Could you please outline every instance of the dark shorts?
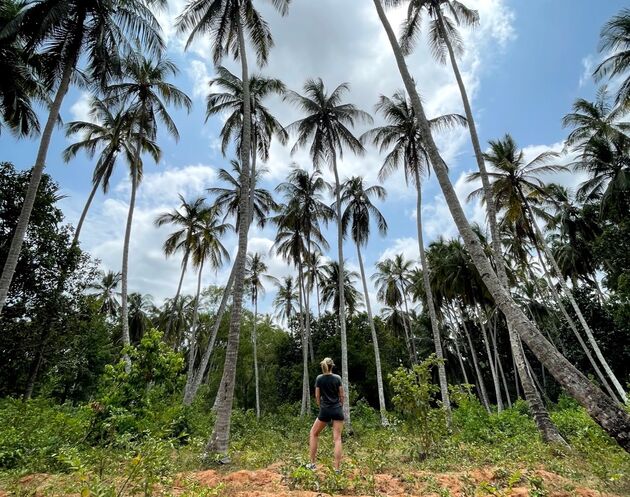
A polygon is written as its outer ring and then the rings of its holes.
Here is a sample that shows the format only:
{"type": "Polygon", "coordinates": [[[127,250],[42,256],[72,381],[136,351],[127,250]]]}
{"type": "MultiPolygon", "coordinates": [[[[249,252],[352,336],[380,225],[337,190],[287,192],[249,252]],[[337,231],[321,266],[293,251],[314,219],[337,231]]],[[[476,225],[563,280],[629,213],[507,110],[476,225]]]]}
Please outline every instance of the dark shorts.
{"type": "Polygon", "coordinates": [[[331,421],[344,421],[343,409],[341,406],[337,407],[325,407],[321,406],[319,411],[318,418],[321,421],[327,423],[331,421]]]}

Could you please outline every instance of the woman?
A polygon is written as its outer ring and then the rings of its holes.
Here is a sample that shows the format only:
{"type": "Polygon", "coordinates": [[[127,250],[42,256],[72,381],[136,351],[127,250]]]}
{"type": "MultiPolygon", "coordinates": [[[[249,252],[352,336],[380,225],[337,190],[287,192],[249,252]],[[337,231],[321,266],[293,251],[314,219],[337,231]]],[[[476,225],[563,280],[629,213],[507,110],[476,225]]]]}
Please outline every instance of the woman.
{"type": "Polygon", "coordinates": [[[311,463],[306,466],[310,469],[315,469],[319,435],[328,423],[332,421],[333,425],[334,457],[334,465],[335,471],[339,472],[342,455],[342,441],[341,436],[344,423],[344,416],[342,407],[344,400],[344,393],[341,377],[331,372],[335,365],[331,358],[328,357],[321,361],[320,366],[323,373],[316,378],[315,387],[315,396],[317,404],[319,408],[319,414],[312,427],[310,433],[310,457],[311,463]]]}

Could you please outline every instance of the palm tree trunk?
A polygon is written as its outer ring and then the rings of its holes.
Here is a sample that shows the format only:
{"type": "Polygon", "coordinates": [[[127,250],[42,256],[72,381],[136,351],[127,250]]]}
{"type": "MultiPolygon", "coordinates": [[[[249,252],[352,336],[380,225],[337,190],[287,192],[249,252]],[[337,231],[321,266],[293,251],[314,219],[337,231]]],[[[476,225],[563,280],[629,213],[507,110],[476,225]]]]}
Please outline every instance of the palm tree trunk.
{"type": "MultiPolygon", "coordinates": [[[[459,69],[451,41],[445,29],[441,8],[437,7],[436,12],[439,29],[446,45],[453,70],[460,92],[478,168],[480,173],[486,206],[488,222],[491,234],[492,246],[497,274],[500,283],[509,294],[509,285],[502,257],[501,243],[497,227],[497,220],[496,207],[479,140],[474,118],[464,82],[459,69]]],[[[538,403],[538,405],[531,408],[533,412],[545,416],[547,420],[540,420],[539,426],[549,427],[553,426],[543,405],[537,402],[536,398],[526,398],[529,403],[538,403]]],[[[544,438],[556,439],[561,438],[558,431],[554,428],[555,433],[542,434],[544,438]]],[[[521,346],[512,349],[513,354],[520,354],[521,346]]],[[[513,333],[511,324],[508,319],[508,333],[513,333]]],[[[531,388],[525,388],[526,392],[532,391],[531,388]]],[[[516,340],[510,342],[516,344],[516,340]]]]}
{"type": "Polygon", "coordinates": [[[403,329],[405,337],[405,342],[407,350],[409,355],[410,363],[412,365],[416,364],[416,358],[410,342],[410,334],[408,329],[408,325],[403,310],[402,312],[402,307],[399,302],[398,310],[402,318],[403,329]]]}
{"type": "Polygon", "coordinates": [[[256,294],[254,300],[254,318],[252,335],[253,347],[254,362],[255,384],[256,412],[257,419],[260,419],[260,402],[259,379],[258,359],[257,352],[257,303],[258,299],[257,290],[255,290],[256,294]]]}
{"type": "Polygon", "coordinates": [[[99,186],[101,181],[94,183],[91,191],[85,204],[79,219],[73,238],[72,243],[72,247],[78,244],[79,239],[85,219],[99,186]]]}
{"type": "Polygon", "coordinates": [[[191,385],[185,389],[186,393],[183,400],[183,404],[187,406],[191,404],[195,397],[202,383],[208,364],[210,358],[212,354],[216,340],[217,335],[229,300],[236,272],[236,263],[232,268],[222,296],[221,301],[215,319],[208,344],[200,361],[199,366],[195,374],[191,385]]]}
{"type": "MultiPolygon", "coordinates": [[[[129,249],[137,189],[138,177],[138,171],[140,156],[140,145],[138,145],[136,155],[136,164],[132,165],[131,182],[131,194],[126,227],[124,240],[121,277],[121,323],[123,346],[129,346],[130,342],[128,312],[128,271],[129,249]]],[[[123,357],[126,363],[126,368],[129,369],[131,364],[129,356],[125,353],[123,357]]]]}
{"type": "Polygon", "coordinates": [[[498,278],[485,254],[478,238],[470,226],[448,175],[447,169],[431,135],[430,127],[417,91],[407,67],[395,34],[385,14],[380,0],[373,0],[379,17],[388,36],[402,78],[413,105],[421,132],[425,138],[427,151],[446,201],[454,221],[463,239],[473,262],[495,302],[517,334],[516,339],[522,338],[560,384],[584,406],[596,421],[627,450],[630,450],[630,415],[624,411],[595,386],[550,344],[532,322],[527,318],[498,278]]]}
{"type": "Polygon", "coordinates": [[[447,422],[450,426],[451,418],[451,410],[447,379],[445,369],[444,356],[442,348],[441,339],[432,291],[430,283],[429,269],[424,248],[422,226],[422,187],[418,167],[414,167],[417,196],[417,214],[416,216],[418,245],[422,269],[423,281],[426,297],[427,305],[432,328],[433,340],[438,361],[438,375],[441,393],[442,403],[447,415],[447,422]]]}
{"type": "Polygon", "coordinates": [[[342,384],[345,394],[345,400],[343,407],[344,417],[350,431],[351,430],[350,419],[349,398],[350,394],[349,385],[348,358],[346,327],[345,295],[344,290],[344,275],[343,236],[341,206],[341,187],[335,154],[332,155],[332,163],[335,179],[335,190],[337,222],[339,278],[339,317],[341,341],[341,350],[342,384]]]}
{"type": "Polygon", "coordinates": [[[462,371],[464,382],[465,384],[469,384],[469,380],[467,374],[466,369],[463,362],[463,358],[459,346],[457,335],[458,335],[458,331],[453,323],[451,323],[453,330],[453,340],[458,358],[459,365],[462,371]]]}
{"type": "Polygon", "coordinates": [[[319,319],[321,318],[321,300],[320,293],[319,282],[316,276],[314,276],[316,288],[317,296],[318,320],[319,319]]]}
{"type": "Polygon", "coordinates": [[[547,259],[551,264],[554,271],[558,277],[559,283],[564,293],[569,300],[573,309],[577,316],[579,321],[585,332],[594,352],[612,383],[623,403],[627,402],[628,398],[626,392],[609,365],[601,351],[597,342],[579,307],[565,281],[553,255],[547,246],[543,235],[532,210],[521,191],[519,190],[520,196],[524,203],[537,238],[544,252],[547,259]]]}
{"type": "Polygon", "coordinates": [[[411,349],[411,353],[413,358],[412,364],[416,364],[418,360],[418,356],[415,344],[415,335],[414,333],[410,315],[406,295],[406,289],[403,282],[401,282],[402,287],[401,292],[403,299],[403,303],[405,308],[405,312],[403,316],[403,321],[406,321],[408,326],[408,338],[411,349]]]}
{"type": "MultiPolygon", "coordinates": [[[[231,413],[233,401],[240,334],[242,303],[244,285],[245,265],[247,250],[249,224],[245,222],[239,223],[238,250],[235,262],[235,274],[232,311],[222,382],[222,388],[218,391],[217,415],[213,431],[205,451],[223,454],[227,453],[230,433],[231,413]]],[[[241,61],[242,75],[243,105],[243,134],[240,153],[242,165],[241,176],[241,185],[248,185],[250,181],[251,111],[249,80],[244,34],[241,19],[238,19],[238,33],[239,53],[241,61]]],[[[250,196],[247,188],[241,188],[239,207],[241,211],[241,219],[249,220],[249,200],[250,196]]]]}
{"type": "Polygon", "coordinates": [[[378,343],[378,337],[376,333],[368,290],[365,273],[363,261],[361,253],[360,246],[356,243],[357,255],[359,263],[361,276],[365,299],[368,318],[373,343],[375,358],[378,394],[379,402],[379,409],[381,416],[381,424],[384,426],[388,424],[387,418],[381,367],[380,351],[378,343]]]}
{"type": "Polygon", "coordinates": [[[491,413],[490,405],[481,370],[478,363],[477,358],[476,350],[471,339],[466,323],[466,318],[463,311],[460,306],[460,310],[462,317],[462,324],[469,347],[470,353],[473,363],[477,379],[477,382],[482,402],[488,413],[491,413]]]}
{"type": "Polygon", "coordinates": [[[298,263],[298,296],[300,313],[300,317],[299,321],[300,325],[303,366],[302,398],[301,405],[300,416],[305,416],[309,410],[310,412],[310,390],[308,364],[308,339],[304,322],[305,322],[305,316],[303,303],[304,299],[303,270],[301,259],[298,263]]]}
{"type": "Polygon", "coordinates": [[[495,362],[495,368],[497,368],[500,374],[503,386],[506,399],[509,407],[511,408],[512,404],[510,394],[508,387],[505,373],[499,356],[497,343],[496,322],[496,313],[495,316],[492,333],[491,336],[495,362]]]}
{"type": "Polygon", "coordinates": [[[548,269],[537,243],[533,242],[546,279],[550,293],[558,306],[564,318],[568,324],[599,379],[602,384],[612,399],[617,399],[616,395],[599,366],[593,357],[590,350],[584,341],[573,319],[569,314],[552,280],[548,269]]]}
{"type": "Polygon", "coordinates": [[[481,311],[477,308],[476,311],[476,316],[480,326],[488,360],[488,363],[491,371],[497,404],[497,411],[502,412],[504,408],[502,399],[499,379],[491,351],[488,336],[481,311]]]}
{"type": "MultiPolygon", "coordinates": [[[[305,317],[306,321],[306,331],[309,349],[311,363],[315,363],[313,342],[311,333],[310,312],[310,291],[306,282],[306,278],[303,277],[304,290],[306,313],[305,317]]],[[[310,241],[310,235],[311,234],[307,233],[306,238],[306,243],[307,251],[310,251],[311,242],[310,241]]],[[[309,396],[309,405],[310,403],[310,394],[309,396]]],[[[310,253],[309,255],[309,262],[310,260],[310,253]]]]}
{"type": "MultiPolygon", "coordinates": [[[[192,383],[192,380],[194,376],[194,368],[197,352],[197,333],[198,313],[201,288],[201,283],[204,261],[202,260],[198,271],[197,288],[192,321],[190,346],[189,350],[188,365],[187,380],[185,388],[189,388],[192,383]]],[[[187,395],[186,390],[184,395],[187,395]]]]}
{"type": "MultiPolygon", "coordinates": [[[[183,282],[187,268],[188,258],[188,253],[185,253],[182,262],[182,269],[179,280],[178,285],[175,296],[173,300],[172,308],[167,323],[165,333],[166,337],[170,336],[170,333],[173,319],[177,305],[178,300],[180,295],[183,282]]],[[[174,344],[174,348],[177,346],[174,344]]]]}
{"type": "MultiPolygon", "coordinates": [[[[1,315],[15,271],[34,205],[42,175],[45,167],[45,162],[53,131],[57,123],[62,103],[69,87],[76,59],[73,57],[65,66],[59,86],[49,112],[48,118],[42,134],[34,167],[32,169],[28,187],[26,192],[18,221],[0,278],[0,315],[1,315]]],[[[82,25],[84,17],[79,19],[82,25]]],[[[79,44],[81,36],[79,36],[79,44]]]]}

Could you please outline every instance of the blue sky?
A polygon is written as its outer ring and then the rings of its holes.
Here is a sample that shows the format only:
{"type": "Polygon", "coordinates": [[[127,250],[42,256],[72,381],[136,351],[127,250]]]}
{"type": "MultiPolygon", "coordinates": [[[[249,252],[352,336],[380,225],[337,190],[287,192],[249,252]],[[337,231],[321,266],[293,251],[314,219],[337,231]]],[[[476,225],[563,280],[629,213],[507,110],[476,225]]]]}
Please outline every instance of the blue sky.
{"type": "MultiPolygon", "coordinates": [[[[474,32],[463,32],[467,50],[460,63],[471,96],[482,143],[510,132],[531,157],[547,149],[561,150],[565,133],[559,122],[577,96],[592,98],[596,88],[589,76],[598,59],[597,48],[599,32],[604,22],[626,5],[624,1],[610,0],[595,2],[584,0],[470,0],[465,4],[480,10],[481,24],[474,32]]],[[[178,144],[164,135],[160,139],[164,157],[159,165],[147,163],[140,191],[132,236],[132,253],[130,261],[130,290],[152,294],[157,302],[175,293],[180,262],[175,258],[165,260],[160,247],[169,229],[155,229],[151,223],[157,214],[176,207],[179,192],[189,199],[205,193],[205,188],[216,185],[216,170],[230,163],[220,155],[217,138],[222,119],[215,118],[204,124],[205,98],[213,71],[207,43],[197,42],[184,54],[182,40],[172,29],[173,21],[184,5],[184,0],[170,0],[170,10],[159,14],[168,40],[168,55],[181,69],[174,82],[194,99],[194,110],[188,115],[180,110],[172,112],[182,137],[178,144]]],[[[258,3],[274,34],[276,44],[264,74],[281,78],[289,87],[299,91],[305,78],[320,76],[330,88],[346,80],[352,85],[348,100],[371,113],[379,94],[389,94],[402,86],[381,27],[370,3],[362,0],[293,0],[289,17],[281,18],[263,1],[258,3]]],[[[101,261],[104,268],[119,270],[128,198],[125,164],[120,164],[113,178],[111,191],[106,197],[99,193],[81,236],[82,247],[101,261]]],[[[384,184],[390,195],[380,206],[391,227],[385,239],[375,234],[365,253],[367,274],[378,259],[400,252],[411,258],[418,258],[415,236],[415,197],[398,174],[384,184]]],[[[451,71],[432,60],[423,38],[408,62],[431,116],[448,112],[462,112],[461,102],[451,71]]],[[[62,163],[61,152],[71,142],[59,128],[52,139],[46,170],[61,186],[62,192],[68,196],[62,203],[68,221],[75,223],[89,191],[93,161],[81,155],[69,165],[62,163]]],[[[459,130],[437,137],[462,202],[473,187],[463,180],[475,165],[466,130],[459,130]]],[[[457,233],[433,177],[425,180],[423,216],[426,243],[439,235],[453,236],[457,233]]],[[[30,168],[35,156],[38,140],[17,141],[5,132],[0,138],[0,160],[12,161],[18,168],[30,168]]],[[[273,148],[264,185],[272,190],[285,176],[292,160],[304,167],[310,166],[305,152],[290,158],[288,148],[275,144],[273,148]]],[[[348,156],[339,164],[341,177],[363,174],[368,183],[374,183],[382,159],[372,147],[363,158],[348,156]]],[[[250,249],[266,253],[271,273],[279,277],[293,271],[285,262],[268,253],[274,235],[272,227],[250,232],[250,249]]],[[[88,96],[75,88],[67,95],[62,111],[63,120],[87,119],[88,96]]],[[[268,105],[285,125],[301,116],[285,103],[273,98],[268,105]]],[[[204,284],[225,282],[228,267],[204,275],[204,284]]],[[[467,204],[469,219],[483,223],[483,210],[476,204],[467,204]]],[[[552,179],[574,187],[582,178],[572,174],[562,174],[552,179]]],[[[355,248],[347,241],[344,246],[351,268],[356,268],[355,248]]],[[[193,293],[195,277],[189,273],[183,290],[193,293]]],[[[231,254],[235,252],[235,238],[229,235],[224,242],[231,254]]],[[[396,25],[402,17],[402,11],[390,12],[390,20],[396,25]]],[[[335,254],[335,230],[329,230],[329,240],[335,254]]],[[[261,305],[263,311],[269,309],[272,291],[261,305]]],[[[233,61],[225,61],[226,66],[237,72],[233,61]]]]}

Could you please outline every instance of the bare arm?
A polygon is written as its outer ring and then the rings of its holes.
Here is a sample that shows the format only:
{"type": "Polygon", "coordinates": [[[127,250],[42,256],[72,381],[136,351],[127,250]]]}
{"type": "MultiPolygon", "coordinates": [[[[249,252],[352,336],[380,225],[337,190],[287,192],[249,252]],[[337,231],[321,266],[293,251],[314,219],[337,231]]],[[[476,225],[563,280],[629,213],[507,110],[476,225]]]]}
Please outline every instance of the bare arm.
{"type": "Polygon", "coordinates": [[[315,389],[315,395],[316,403],[319,408],[320,405],[320,389],[321,388],[317,387],[315,389]]]}
{"type": "Polygon", "coordinates": [[[343,387],[344,386],[340,386],[339,389],[339,399],[341,404],[344,405],[345,395],[343,387]]]}

